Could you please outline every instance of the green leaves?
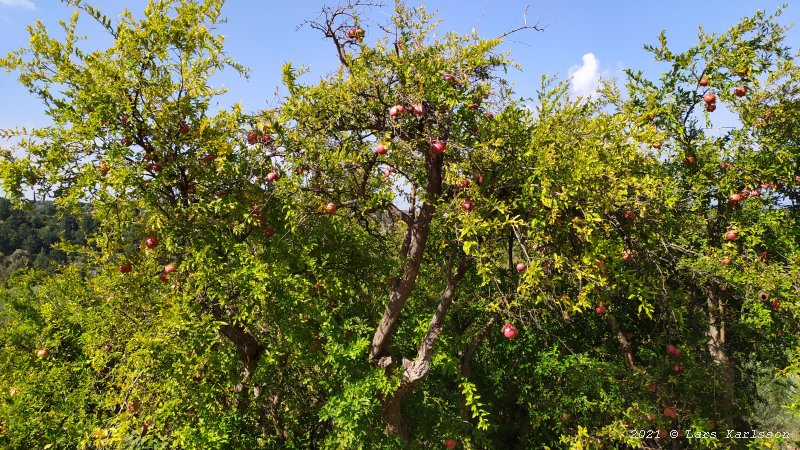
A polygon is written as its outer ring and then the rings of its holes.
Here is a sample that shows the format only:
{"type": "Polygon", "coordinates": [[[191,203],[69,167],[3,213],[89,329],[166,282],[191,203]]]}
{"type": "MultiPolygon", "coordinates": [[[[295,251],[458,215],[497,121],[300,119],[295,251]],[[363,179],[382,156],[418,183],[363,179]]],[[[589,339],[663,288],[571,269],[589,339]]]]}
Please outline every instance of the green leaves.
{"type": "Polygon", "coordinates": [[[460,381],[461,393],[464,395],[466,407],[471,411],[472,418],[477,420],[476,429],[485,431],[490,428],[490,424],[488,420],[489,413],[483,408],[485,406],[479,401],[481,397],[477,392],[477,387],[466,379],[462,378],[460,381]]]}
{"type": "MultiPolygon", "coordinates": [[[[769,370],[797,371],[790,355],[797,342],[798,289],[797,174],[797,64],[784,47],[782,26],[760,13],[720,35],[700,34],[698,45],[680,52],[670,48],[664,33],[650,50],[668,66],[657,81],[629,69],[624,91],[609,83],[590,99],[571,99],[568,84],[544,78],[537,99],[516,99],[504,72],[513,62],[498,52],[501,41],[450,33],[434,37],[437,20],[422,8],[395,7],[394,28],[375,44],[338,41],[342,67],[320,80],[304,80],[306,69],[288,62],[281,70],[288,94],[275,109],[246,113],[237,105],[214,112],[208,110],[222,90],[208,84],[215,73],[229,67],[246,77],[246,68],[227,57],[217,27],[223,1],[151,1],[140,19],[129,11],[114,21],[82,1],[69,1],[81,12],[62,25],[66,37],[56,40],[41,23],[30,28],[32,45],[1,60],[45,105],[53,126],[0,131],[15,144],[0,155],[2,189],[20,205],[28,188],[56,197],[60,209],[89,208],[99,225],[86,244],[60,244],[76,260],[54,275],[17,274],[0,292],[1,389],[17,393],[0,399],[2,445],[218,448],[392,447],[403,439],[384,431],[387,424],[407,423],[410,445],[428,447],[457,432],[465,446],[486,447],[635,444],[621,429],[714,422],[733,426],[720,410],[746,417],[757,404],[750,363],[769,370]],[[90,16],[115,39],[108,49],[85,53],[74,31],[81,16],[90,16]],[[381,316],[400,303],[400,308],[382,361],[369,361],[381,316]],[[703,111],[706,90],[739,119],[734,129],[706,130],[717,116],[703,111]],[[430,370],[411,386],[400,362],[411,358],[430,349],[430,370]],[[453,271],[465,254],[473,261],[456,286],[453,271]],[[402,397],[399,422],[388,413],[386,399],[402,397]],[[680,405],[679,421],[662,420],[663,405],[680,405]],[[681,361],[663,353],[667,343],[686,349],[681,361]],[[504,322],[520,330],[513,342],[502,335],[504,322]],[[715,348],[708,336],[724,334],[728,340],[715,348]],[[161,241],[154,249],[142,244],[149,235],[161,241]],[[434,140],[445,144],[442,154],[430,151],[434,140]],[[737,239],[722,240],[728,228],[738,231],[737,239]],[[734,388],[736,403],[718,395],[734,388]],[[421,249],[416,266],[409,264],[413,249],[421,249]],[[34,356],[40,346],[50,351],[45,359],[34,356]]],[[[359,12],[347,5],[329,12],[326,32],[344,34],[359,12]]]]}

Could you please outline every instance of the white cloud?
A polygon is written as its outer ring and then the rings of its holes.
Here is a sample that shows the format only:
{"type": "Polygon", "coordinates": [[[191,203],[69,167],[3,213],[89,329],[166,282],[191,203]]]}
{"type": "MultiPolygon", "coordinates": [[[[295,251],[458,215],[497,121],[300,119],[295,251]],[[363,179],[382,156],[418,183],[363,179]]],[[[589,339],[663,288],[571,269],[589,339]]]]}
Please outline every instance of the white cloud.
{"type": "Polygon", "coordinates": [[[600,76],[599,71],[599,62],[593,53],[587,53],[582,57],[583,63],[581,66],[574,66],[568,71],[571,79],[571,88],[573,96],[581,96],[585,97],[590,96],[594,93],[598,86],[600,76]]]}
{"type": "Polygon", "coordinates": [[[36,8],[35,4],[30,0],[0,0],[0,5],[8,7],[19,7],[28,9],[35,10],[36,8]]]}

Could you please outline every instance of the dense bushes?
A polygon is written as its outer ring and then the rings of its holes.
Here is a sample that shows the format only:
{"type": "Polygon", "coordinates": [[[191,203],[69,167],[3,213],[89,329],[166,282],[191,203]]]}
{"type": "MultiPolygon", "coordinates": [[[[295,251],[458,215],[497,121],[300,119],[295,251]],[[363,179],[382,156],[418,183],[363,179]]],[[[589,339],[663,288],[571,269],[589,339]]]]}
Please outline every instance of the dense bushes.
{"type": "Polygon", "coordinates": [[[777,445],[782,439],[732,440],[722,430],[786,426],[796,419],[765,416],[778,379],[787,405],[797,405],[800,240],[796,200],[800,186],[800,150],[792,134],[798,119],[798,68],[786,45],[778,17],[757,13],[719,36],[700,35],[698,45],[678,53],[662,44],[648,48],[667,69],[656,82],[629,70],[624,89],[608,83],[591,99],[570,99],[567,84],[546,79],[536,99],[517,99],[504,75],[512,61],[497,51],[503,40],[434,33],[435,18],[398,2],[386,35],[358,29],[358,3],[326,10],[312,28],[324,30],[342,64],[335,73],[304,85],[302,71],[287,63],[282,74],[288,93],[277,108],[246,115],[238,106],[211,112],[217,91],[206,83],[217,69],[245,70],[224,55],[222,39],[213,33],[224,2],[151,0],[141,20],[127,15],[114,22],[81,1],[72,2],[81,13],[64,27],[68,38],[56,41],[40,24],[31,28],[31,46],[0,61],[46,101],[54,124],[17,138],[25,143],[0,159],[4,192],[19,204],[26,189],[58,194],[59,205],[72,213],[89,203],[91,211],[65,245],[77,258],[55,274],[17,273],[0,290],[0,333],[1,443],[7,447],[234,448],[436,448],[452,438],[459,448],[619,447],[649,444],[716,448],[777,445]],[[114,46],[88,54],[75,47],[75,20],[90,15],[116,40],[114,46]],[[717,103],[741,122],[722,136],[707,134],[717,103]],[[668,438],[668,430],[720,432],[716,439],[668,438]],[[659,439],[642,438],[630,430],[651,430],[659,439]],[[714,108],[702,97],[715,92],[714,108]]]}

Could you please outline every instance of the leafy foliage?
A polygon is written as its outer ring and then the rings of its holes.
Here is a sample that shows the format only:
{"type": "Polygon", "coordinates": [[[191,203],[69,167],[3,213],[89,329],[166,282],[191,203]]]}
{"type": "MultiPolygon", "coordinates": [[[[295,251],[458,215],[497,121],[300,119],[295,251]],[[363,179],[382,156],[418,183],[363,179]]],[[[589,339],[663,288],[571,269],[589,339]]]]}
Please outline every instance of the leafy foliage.
{"type": "Polygon", "coordinates": [[[678,54],[668,47],[665,34],[649,50],[669,67],[657,82],[629,70],[624,90],[609,82],[592,98],[571,99],[567,83],[545,77],[537,99],[517,99],[504,73],[514,62],[499,50],[503,38],[434,34],[438,23],[426,10],[396,3],[391,25],[376,41],[361,26],[359,1],[324,10],[319,22],[310,23],[332,43],[342,65],[333,74],[309,82],[291,62],[282,71],[288,94],[277,108],[246,114],[238,105],[212,112],[217,90],[207,81],[220,69],[247,70],[224,55],[223,38],[215,33],[224,2],[151,0],[140,20],[127,12],[114,21],[81,0],[68,1],[78,10],[57,40],[39,23],[30,27],[31,45],[0,60],[43,103],[54,124],[37,130],[5,130],[1,135],[17,139],[0,160],[3,189],[19,205],[26,189],[55,196],[59,210],[74,214],[90,203],[93,234],[64,247],[80,257],[53,276],[37,271],[14,274],[0,291],[0,357],[3,361],[0,441],[4,446],[155,448],[433,448],[453,437],[465,448],[602,447],[646,444],[629,430],[718,430],[719,438],[675,442],[702,448],[774,445],[785,439],[734,440],[720,430],[797,423],[787,415],[773,422],[754,413],[773,392],[757,386],[777,375],[790,392],[798,374],[800,152],[794,131],[798,122],[798,70],[776,15],[755,14],[719,36],[700,33],[698,45],[678,54]],[[115,40],[109,49],[83,52],[74,31],[78,20],[88,15],[115,40]],[[709,105],[718,103],[739,117],[738,127],[716,133],[709,105]]]}
{"type": "Polygon", "coordinates": [[[59,248],[62,241],[67,244],[84,245],[87,237],[93,234],[96,224],[85,207],[80,220],[74,215],[64,215],[60,218],[56,213],[56,207],[51,203],[30,204],[28,209],[15,209],[9,200],[0,197],[0,280],[5,280],[16,270],[31,267],[42,269],[49,268],[54,263],[64,266],[69,260],[68,254],[59,248]]]}

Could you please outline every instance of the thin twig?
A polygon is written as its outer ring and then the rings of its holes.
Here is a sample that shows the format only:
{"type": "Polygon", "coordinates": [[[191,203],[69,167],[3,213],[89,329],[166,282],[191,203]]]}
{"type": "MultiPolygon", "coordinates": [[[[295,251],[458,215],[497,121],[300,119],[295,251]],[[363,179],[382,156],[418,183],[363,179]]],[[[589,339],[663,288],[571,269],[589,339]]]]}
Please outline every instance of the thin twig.
{"type": "Polygon", "coordinates": [[[495,38],[496,39],[503,39],[508,36],[517,32],[529,29],[536,31],[544,31],[547,26],[540,26],[541,20],[540,18],[535,24],[531,25],[528,24],[527,14],[528,12],[529,6],[526,6],[523,11],[523,25],[521,26],[507,31],[495,38]]]}

